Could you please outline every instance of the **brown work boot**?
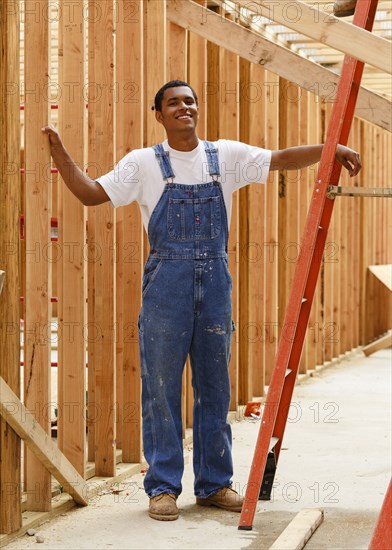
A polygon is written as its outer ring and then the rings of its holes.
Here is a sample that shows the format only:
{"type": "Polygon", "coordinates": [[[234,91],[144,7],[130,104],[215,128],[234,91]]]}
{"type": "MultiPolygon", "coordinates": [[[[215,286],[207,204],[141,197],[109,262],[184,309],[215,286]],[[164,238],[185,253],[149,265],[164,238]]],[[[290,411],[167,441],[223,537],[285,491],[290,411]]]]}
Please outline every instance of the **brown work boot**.
{"type": "Polygon", "coordinates": [[[349,16],[354,14],[357,1],[358,0],[335,0],[335,3],[333,7],[333,12],[336,17],[344,17],[349,16]]]}
{"type": "Polygon", "coordinates": [[[149,509],[149,516],[154,519],[164,521],[172,521],[178,519],[179,513],[176,503],[177,495],[169,493],[162,493],[154,497],[150,498],[149,509]]]}
{"type": "Polygon", "coordinates": [[[244,498],[239,495],[236,491],[229,487],[224,487],[214,494],[207,498],[196,498],[196,504],[203,506],[215,506],[221,508],[225,510],[236,512],[241,512],[243,502],[244,498]]]}

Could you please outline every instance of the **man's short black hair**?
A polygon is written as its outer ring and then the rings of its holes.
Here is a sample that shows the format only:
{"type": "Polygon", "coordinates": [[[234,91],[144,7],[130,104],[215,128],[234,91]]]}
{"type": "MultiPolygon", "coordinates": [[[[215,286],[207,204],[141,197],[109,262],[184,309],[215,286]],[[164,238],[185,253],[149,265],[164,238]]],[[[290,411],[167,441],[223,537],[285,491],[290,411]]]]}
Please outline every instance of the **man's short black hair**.
{"type": "Polygon", "coordinates": [[[195,99],[196,105],[198,105],[198,98],[196,93],[194,90],[187,82],[179,80],[173,80],[168,82],[161,87],[158,91],[155,96],[154,103],[154,107],[155,111],[161,111],[162,107],[162,101],[164,94],[165,90],[171,88],[185,86],[190,88],[195,99]]]}

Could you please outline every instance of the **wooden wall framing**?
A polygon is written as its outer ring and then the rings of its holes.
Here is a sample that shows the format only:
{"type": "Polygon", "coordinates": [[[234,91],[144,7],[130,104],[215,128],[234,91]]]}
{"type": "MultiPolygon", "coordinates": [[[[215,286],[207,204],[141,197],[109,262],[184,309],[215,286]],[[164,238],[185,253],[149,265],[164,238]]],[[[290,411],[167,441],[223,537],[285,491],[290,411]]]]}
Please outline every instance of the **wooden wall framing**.
{"type": "MultiPolygon", "coordinates": [[[[22,210],[24,221],[20,280],[26,281],[21,291],[15,264],[7,263],[5,230],[2,225],[0,267],[6,271],[5,289],[0,299],[1,375],[48,432],[56,408],[58,447],[82,477],[89,478],[92,466],[96,475],[115,476],[117,462],[138,463],[142,460],[140,387],[137,327],[143,263],[149,246],[136,203],[115,210],[108,204],[95,208],[83,208],[51,171],[48,147],[40,128],[49,122],[56,123],[72,156],[93,177],[106,172],[130,150],[157,143],[165,137],[151,110],[154,94],[165,81],[174,78],[188,79],[199,94],[200,114],[199,137],[211,139],[236,139],[269,149],[323,141],[333,104],[264,67],[211,41],[214,37],[195,33],[195,28],[185,30],[166,19],[176,2],[169,6],[157,0],[107,1],[80,0],[80,5],[62,0],[56,13],[53,2],[24,0],[14,18],[0,18],[1,30],[15,26],[24,7],[21,48],[24,53],[24,94],[6,94],[6,109],[17,121],[22,103],[24,189],[20,189],[19,169],[7,177],[7,185],[17,186],[26,198],[22,210]],[[19,351],[19,302],[22,295],[24,326],[24,382],[22,391],[16,357],[19,351]],[[5,310],[18,327],[11,340],[5,310]],[[53,343],[51,327],[57,327],[58,354],[53,343]],[[50,391],[51,372],[57,372],[57,387],[50,391]],[[52,213],[58,221],[58,235],[51,227],[52,213]],[[57,356],[58,366],[50,368],[57,356]]],[[[232,410],[238,412],[250,399],[263,397],[268,384],[293,271],[299,253],[302,229],[316,173],[316,166],[305,170],[270,174],[266,185],[251,184],[236,193],[233,203],[229,252],[233,286],[233,318],[237,328],[233,341],[231,366],[232,410]]],[[[378,288],[367,277],[367,266],[392,263],[392,204],[388,199],[339,198],[334,212],[301,364],[303,374],[364,344],[389,329],[390,318],[378,314],[380,299],[378,288]]],[[[16,531],[21,525],[20,496],[27,489],[27,510],[50,510],[53,484],[49,473],[27,452],[23,488],[20,469],[11,467],[9,456],[20,456],[19,440],[1,420],[1,534],[16,531]],[[3,490],[12,473],[17,491],[12,494],[3,490]]],[[[357,118],[351,131],[350,144],[361,151],[364,168],[358,177],[344,183],[356,186],[389,185],[392,147],[391,136],[385,129],[357,118]]],[[[8,130],[10,122],[1,106],[3,139],[9,149],[1,157],[3,167],[19,139],[19,127],[8,130]]],[[[191,371],[188,364],[185,370],[183,391],[184,427],[192,427],[191,371]]],[[[1,32],[2,40],[9,40],[3,51],[15,58],[18,46],[15,36],[1,32]]],[[[18,233],[16,214],[8,212],[4,228],[12,227],[14,242],[18,233]]],[[[0,190],[0,213],[4,213],[9,194],[3,177],[0,190]]],[[[0,86],[7,82],[12,62],[2,63],[0,86]]]]}

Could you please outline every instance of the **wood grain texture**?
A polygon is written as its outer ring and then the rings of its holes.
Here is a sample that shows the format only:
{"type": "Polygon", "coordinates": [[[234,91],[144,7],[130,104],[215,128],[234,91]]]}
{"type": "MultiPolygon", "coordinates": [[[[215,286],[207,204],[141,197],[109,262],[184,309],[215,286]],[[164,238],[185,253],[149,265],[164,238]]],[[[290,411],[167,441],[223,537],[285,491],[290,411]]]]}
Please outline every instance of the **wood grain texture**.
{"type": "Polygon", "coordinates": [[[295,516],[294,518],[275,541],[270,548],[270,550],[302,550],[313,534],[323,521],[324,517],[323,511],[318,509],[304,509],[295,516]]]}
{"type": "MultiPolygon", "coordinates": [[[[141,301],[141,291],[143,236],[143,231],[139,206],[134,203],[118,209],[118,218],[123,226],[117,226],[118,245],[117,272],[117,303],[122,309],[122,319],[117,309],[117,319],[120,330],[118,337],[117,350],[121,349],[122,357],[116,366],[117,374],[117,386],[123,393],[119,410],[118,426],[121,430],[122,462],[141,462],[141,393],[138,339],[138,318],[141,301]]],[[[116,161],[120,160],[127,152],[143,147],[143,119],[145,106],[143,96],[143,3],[139,0],[131,4],[119,3],[116,33],[116,80],[120,83],[121,96],[116,111],[116,161]],[[129,5],[136,11],[129,17],[129,5]]]]}
{"type": "MultiPolygon", "coordinates": [[[[17,93],[3,94],[0,104],[0,164],[2,168],[0,178],[0,350],[0,374],[16,394],[20,395],[20,316],[19,312],[20,302],[20,287],[19,264],[20,252],[19,229],[19,218],[21,206],[20,145],[19,98],[17,93]]],[[[9,533],[17,531],[21,525],[21,448],[19,436],[0,418],[0,532],[9,533]]],[[[13,84],[18,90],[19,84],[19,23],[17,11],[9,10],[7,4],[3,2],[0,5],[0,86],[13,84]]]]}
{"type": "MultiPolygon", "coordinates": [[[[238,101],[239,61],[238,56],[220,47],[219,52],[219,75],[217,83],[219,119],[218,125],[219,133],[219,138],[238,140],[239,136],[239,105],[238,101]]],[[[235,192],[232,196],[232,207],[228,246],[229,268],[232,278],[232,317],[235,323],[239,324],[239,263],[240,259],[239,252],[239,193],[235,192]]],[[[241,336],[241,326],[238,331],[232,335],[231,358],[229,370],[232,387],[232,395],[236,396],[235,384],[239,362],[239,340],[241,336]]],[[[246,383],[242,386],[244,391],[241,390],[241,381],[239,381],[238,398],[241,403],[247,402],[246,389],[246,383]]],[[[225,167],[221,164],[221,181],[224,181],[223,169],[235,170],[236,166],[225,167]]],[[[245,358],[243,374],[250,381],[247,373],[247,367],[245,358]]],[[[248,385],[249,393],[253,392],[248,385]]]]}
{"type": "MultiPolygon", "coordinates": [[[[62,252],[58,266],[58,328],[60,336],[58,340],[58,380],[59,388],[58,441],[60,449],[81,475],[85,475],[86,452],[85,447],[86,428],[85,423],[86,391],[86,341],[84,331],[86,323],[86,268],[84,260],[84,248],[86,240],[86,222],[85,207],[68,189],[59,176],[58,187],[58,243],[62,252]]],[[[85,100],[81,92],[71,98],[66,83],[74,82],[78,84],[77,90],[81,91],[81,84],[85,81],[83,55],[85,47],[85,22],[82,9],[66,10],[66,3],[62,2],[62,14],[59,31],[60,41],[59,71],[61,88],[68,93],[63,93],[60,99],[59,112],[59,129],[63,140],[71,156],[79,166],[84,167],[84,129],[86,118],[85,100]]]]}
{"type": "MultiPolygon", "coordinates": [[[[94,402],[96,415],[94,419],[95,437],[95,461],[97,475],[115,475],[116,425],[115,364],[115,246],[114,242],[115,232],[115,213],[110,202],[94,208],[95,226],[94,242],[95,252],[92,260],[94,268],[94,290],[93,319],[89,321],[89,341],[94,340],[94,366],[95,388],[94,402]]],[[[89,163],[95,163],[101,175],[113,168],[114,138],[114,23],[113,5],[107,2],[102,5],[100,16],[89,17],[89,78],[92,94],[99,90],[98,96],[89,98],[88,104],[90,119],[89,137],[91,141],[89,153],[89,163]]],[[[96,3],[92,2],[88,5],[92,13],[97,9],[96,3]]]]}
{"type": "MultiPolygon", "coordinates": [[[[47,125],[49,118],[49,107],[46,92],[48,84],[48,47],[49,43],[48,18],[44,16],[48,7],[48,0],[42,0],[38,3],[28,0],[26,4],[25,35],[25,111],[27,115],[25,122],[25,168],[26,172],[25,213],[26,269],[25,322],[25,340],[24,359],[25,363],[24,386],[26,407],[35,412],[37,420],[45,430],[49,432],[50,424],[49,415],[45,414],[45,407],[50,401],[50,351],[48,333],[51,320],[50,298],[51,294],[51,264],[49,260],[50,241],[50,218],[51,192],[50,159],[48,138],[40,132],[41,128],[47,125]],[[38,18],[34,9],[38,4],[40,10],[38,18]]],[[[26,455],[26,487],[28,494],[28,509],[36,511],[49,511],[51,506],[50,474],[28,449],[26,455]]]]}
{"type": "MultiPolygon", "coordinates": [[[[264,371],[265,384],[269,383],[277,350],[279,314],[278,305],[278,268],[280,260],[279,249],[278,211],[279,191],[279,174],[276,170],[269,173],[266,189],[265,207],[264,216],[266,221],[264,254],[265,262],[265,324],[264,331],[265,349],[264,371]]],[[[279,77],[266,70],[265,81],[266,85],[263,91],[263,95],[266,106],[265,114],[266,120],[265,128],[266,134],[266,148],[273,150],[279,148],[279,77]]]]}
{"type": "MultiPolygon", "coordinates": [[[[266,185],[255,182],[247,188],[248,196],[247,211],[240,214],[247,219],[248,227],[247,242],[241,242],[241,267],[246,261],[247,275],[249,283],[248,294],[247,318],[242,319],[242,341],[246,342],[248,350],[248,357],[247,362],[252,373],[253,395],[260,396],[264,395],[265,371],[264,344],[265,310],[265,303],[267,296],[265,281],[265,264],[263,256],[266,228],[270,220],[264,216],[266,195],[266,185]]],[[[264,95],[266,72],[262,67],[243,61],[249,65],[249,79],[241,79],[241,89],[249,108],[249,120],[248,143],[257,147],[268,148],[266,141],[266,112],[267,108],[264,95]]]]}

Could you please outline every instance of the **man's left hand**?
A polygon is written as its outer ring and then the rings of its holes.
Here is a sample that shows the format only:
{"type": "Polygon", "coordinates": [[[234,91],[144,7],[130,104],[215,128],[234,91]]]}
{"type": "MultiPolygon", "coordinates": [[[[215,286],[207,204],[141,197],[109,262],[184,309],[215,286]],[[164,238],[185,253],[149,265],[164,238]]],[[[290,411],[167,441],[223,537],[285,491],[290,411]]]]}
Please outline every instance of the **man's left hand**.
{"type": "Polygon", "coordinates": [[[345,146],[339,144],[335,156],[336,160],[344,166],[348,170],[350,177],[356,176],[358,174],[362,167],[359,153],[345,146]]]}

